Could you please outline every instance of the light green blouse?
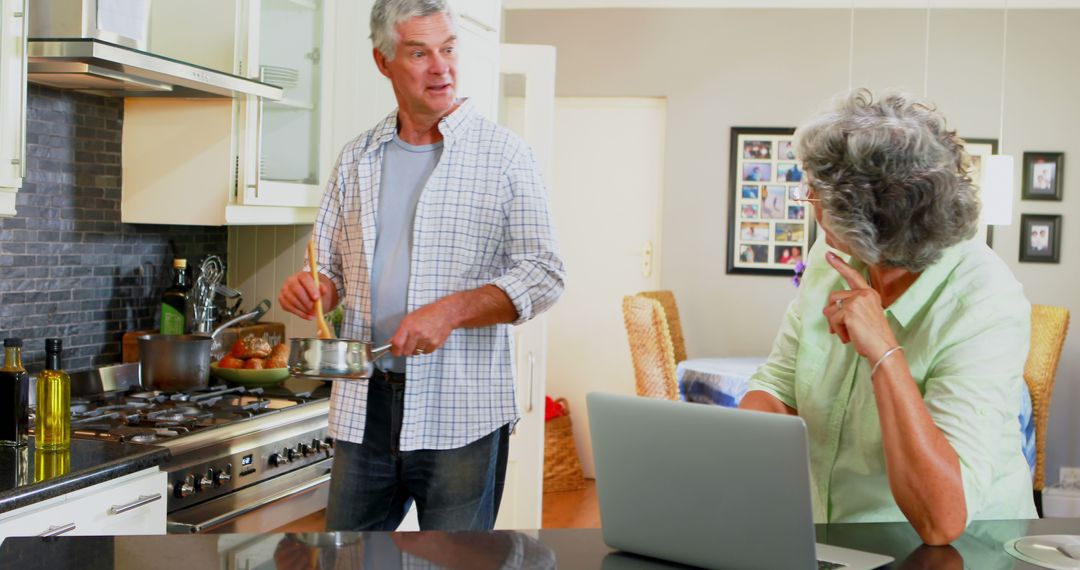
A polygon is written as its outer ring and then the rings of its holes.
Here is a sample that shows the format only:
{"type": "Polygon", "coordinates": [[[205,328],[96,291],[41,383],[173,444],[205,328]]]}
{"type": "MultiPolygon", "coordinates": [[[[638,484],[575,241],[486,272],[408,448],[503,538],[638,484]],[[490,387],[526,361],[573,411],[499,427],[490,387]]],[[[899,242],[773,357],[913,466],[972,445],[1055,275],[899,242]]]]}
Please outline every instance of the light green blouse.
{"type": "MultiPolygon", "coordinates": [[[[945,250],[940,260],[922,273],[913,285],[885,311],[931,416],[959,456],[968,519],[1035,518],[1031,474],[1023,455],[1019,419],[1023,373],[1030,337],[1030,305],[1008,267],[986,245],[969,240],[945,250]]],[[[828,249],[822,238],[811,250],[798,294],[788,308],[768,361],[752,376],[750,390],[764,390],[798,411],[808,426],[815,522],[905,521],[891,493],[888,482],[876,404],[869,375],[871,364],[830,333],[822,312],[830,292],[849,286],[823,257],[828,249]]],[[[851,259],[852,266],[866,274],[866,265],[851,259]]]]}

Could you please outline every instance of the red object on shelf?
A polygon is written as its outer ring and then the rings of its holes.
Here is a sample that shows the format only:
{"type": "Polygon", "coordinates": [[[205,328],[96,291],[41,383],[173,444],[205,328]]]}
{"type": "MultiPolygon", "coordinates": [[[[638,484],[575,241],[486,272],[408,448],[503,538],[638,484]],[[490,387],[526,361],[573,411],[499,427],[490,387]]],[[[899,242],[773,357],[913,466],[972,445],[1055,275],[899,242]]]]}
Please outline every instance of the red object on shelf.
{"type": "Polygon", "coordinates": [[[545,401],[545,421],[549,421],[553,419],[567,414],[566,408],[561,404],[552,399],[550,396],[546,396],[545,401]]]}

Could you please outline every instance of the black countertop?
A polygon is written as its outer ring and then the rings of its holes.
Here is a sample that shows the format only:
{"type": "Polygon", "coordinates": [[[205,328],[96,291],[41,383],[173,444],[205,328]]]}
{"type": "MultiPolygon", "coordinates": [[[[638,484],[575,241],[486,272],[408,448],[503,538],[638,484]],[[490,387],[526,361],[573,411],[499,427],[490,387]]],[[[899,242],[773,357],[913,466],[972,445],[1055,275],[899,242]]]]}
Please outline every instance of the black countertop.
{"type": "Polygon", "coordinates": [[[73,439],[69,452],[43,452],[35,450],[32,437],[30,445],[20,448],[0,446],[0,513],[2,513],[159,465],[169,458],[169,451],[163,447],[93,440],[73,439]]]}
{"type": "MultiPolygon", "coordinates": [[[[141,568],[189,570],[193,568],[282,568],[296,569],[333,568],[465,568],[479,570],[487,568],[518,569],[666,569],[687,567],[617,552],[605,545],[599,529],[567,529],[514,532],[470,533],[338,533],[235,535],[186,535],[105,537],[7,538],[0,546],[0,568],[38,569],[75,568],[90,570],[141,568]]],[[[907,523],[819,525],[816,530],[819,542],[887,554],[896,559],[888,568],[906,569],[929,568],[944,570],[978,569],[982,570],[1033,569],[1037,567],[1015,559],[1004,551],[1004,542],[1026,535],[1080,534],[1080,519],[1043,519],[1034,521],[977,521],[950,547],[926,547],[907,523]]]]}

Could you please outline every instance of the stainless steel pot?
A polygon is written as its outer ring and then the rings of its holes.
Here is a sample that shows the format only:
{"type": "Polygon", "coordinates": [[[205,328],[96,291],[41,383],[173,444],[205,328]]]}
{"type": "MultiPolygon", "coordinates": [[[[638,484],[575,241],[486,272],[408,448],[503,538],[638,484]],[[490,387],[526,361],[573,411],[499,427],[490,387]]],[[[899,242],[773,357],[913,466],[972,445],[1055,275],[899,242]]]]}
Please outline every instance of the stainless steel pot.
{"type": "Polygon", "coordinates": [[[296,338],[291,340],[289,367],[292,376],[328,380],[361,380],[370,378],[374,370],[374,361],[389,352],[391,344],[373,348],[371,342],[344,339],[296,338]]]}
{"type": "Polygon", "coordinates": [[[259,319],[270,307],[270,300],[263,300],[253,311],[225,322],[210,334],[176,335],[149,334],[138,337],[141,380],[143,388],[149,390],[178,391],[205,388],[209,382],[211,351],[216,336],[224,329],[240,322],[259,319]]]}

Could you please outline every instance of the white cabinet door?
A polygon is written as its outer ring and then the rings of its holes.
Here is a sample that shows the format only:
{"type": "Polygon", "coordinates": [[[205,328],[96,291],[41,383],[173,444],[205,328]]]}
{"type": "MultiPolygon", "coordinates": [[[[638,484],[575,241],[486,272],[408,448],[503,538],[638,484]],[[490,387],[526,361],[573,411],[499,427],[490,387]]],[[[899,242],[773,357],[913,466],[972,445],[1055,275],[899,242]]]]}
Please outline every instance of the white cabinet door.
{"type": "Polygon", "coordinates": [[[104,488],[97,489],[92,493],[69,501],[63,510],[80,513],[86,522],[85,526],[74,533],[92,535],[122,535],[165,534],[168,485],[167,474],[155,468],[148,472],[139,473],[134,479],[118,481],[104,488]]]}
{"type": "Polygon", "coordinates": [[[165,534],[167,493],[168,489],[167,474],[155,467],[15,510],[0,516],[0,540],[10,536],[37,536],[48,533],[55,535],[112,535],[135,534],[165,534]]]}
{"type": "Polygon", "coordinates": [[[470,98],[479,112],[490,120],[497,120],[499,107],[499,62],[500,54],[498,33],[483,29],[467,20],[460,20],[458,26],[458,96],[470,98]]]}
{"type": "Polygon", "coordinates": [[[332,154],[328,114],[333,98],[332,74],[325,71],[333,68],[335,3],[322,0],[250,0],[249,30],[244,45],[249,77],[284,88],[283,98],[278,101],[251,98],[244,103],[241,121],[244,132],[239,203],[246,205],[265,205],[314,208],[318,205],[331,168],[332,154]]]}
{"type": "Polygon", "coordinates": [[[25,169],[26,117],[26,0],[0,0],[0,79],[0,216],[15,216],[15,198],[17,190],[21,187],[25,169]]]}

